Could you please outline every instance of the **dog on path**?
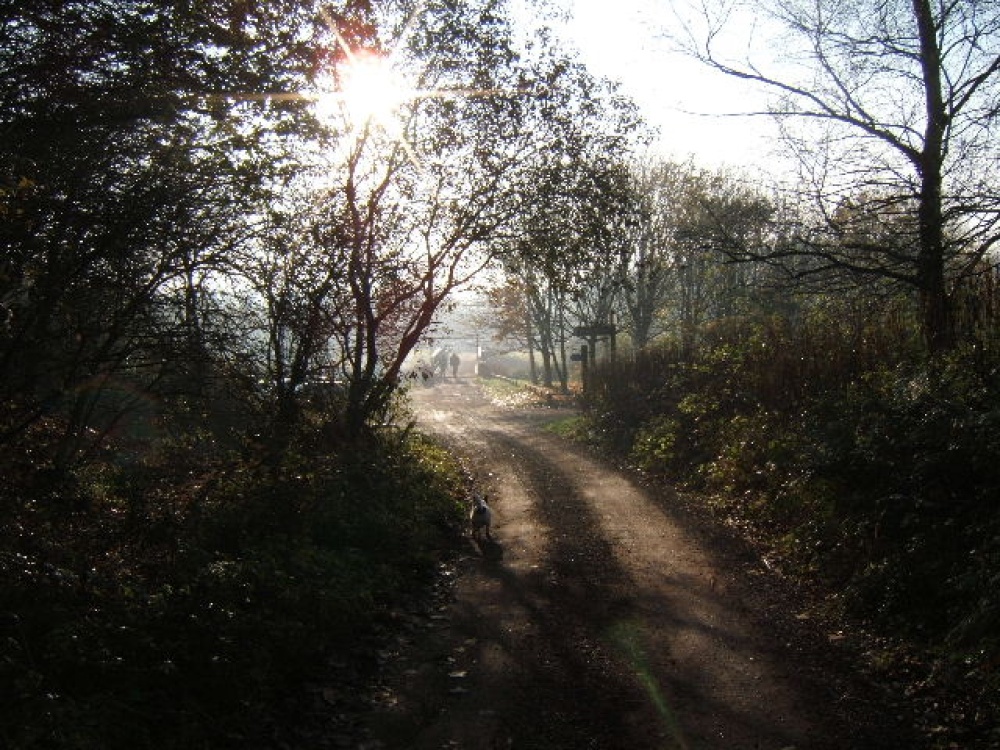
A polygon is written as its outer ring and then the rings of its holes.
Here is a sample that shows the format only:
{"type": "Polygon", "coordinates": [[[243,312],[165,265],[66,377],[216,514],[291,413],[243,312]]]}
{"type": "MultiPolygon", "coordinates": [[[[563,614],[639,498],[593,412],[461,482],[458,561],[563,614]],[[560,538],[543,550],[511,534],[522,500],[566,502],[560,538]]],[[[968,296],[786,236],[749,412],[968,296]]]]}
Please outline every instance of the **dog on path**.
{"type": "Polygon", "coordinates": [[[492,516],[492,512],[487,503],[485,495],[477,494],[474,497],[474,505],[470,514],[471,532],[474,540],[481,541],[484,537],[488,540],[492,540],[491,530],[492,516]]]}

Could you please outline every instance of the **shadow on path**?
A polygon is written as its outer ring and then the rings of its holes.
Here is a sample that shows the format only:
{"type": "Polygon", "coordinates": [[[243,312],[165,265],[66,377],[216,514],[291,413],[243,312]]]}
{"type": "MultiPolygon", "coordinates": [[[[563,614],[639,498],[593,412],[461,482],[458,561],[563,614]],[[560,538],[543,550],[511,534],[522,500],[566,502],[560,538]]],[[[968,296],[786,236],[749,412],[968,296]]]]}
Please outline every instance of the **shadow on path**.
{"type": "Polygon", "coordinates": [[[433,692],[451,684],[443,677],[426,677],[427,665],[416,669],[405,705],[422,707],[383,748],[524,748],[580,750],[712,749],[885,750],[910,746],[896,734],[872,727],[879,717],[853,714],[838,681],[799,659],[806,655],[784,639],[795,613],[786,611],[781,624],[769,619],[773,613],[752,610],[738,593],[707,574],[710,565],[745,565],[740,555],[702,555],[677,516],[602,461],[534,428],[540,417],[489,409],[472,399],[463,413],[453,413],[454,403],[440,405],[438,430],[471,464],[495,503],[494,541],[471,546],[478,554],[467,561],[441,642],[429,650],[441,670],[461,682],[442,703],[433,692]]]}

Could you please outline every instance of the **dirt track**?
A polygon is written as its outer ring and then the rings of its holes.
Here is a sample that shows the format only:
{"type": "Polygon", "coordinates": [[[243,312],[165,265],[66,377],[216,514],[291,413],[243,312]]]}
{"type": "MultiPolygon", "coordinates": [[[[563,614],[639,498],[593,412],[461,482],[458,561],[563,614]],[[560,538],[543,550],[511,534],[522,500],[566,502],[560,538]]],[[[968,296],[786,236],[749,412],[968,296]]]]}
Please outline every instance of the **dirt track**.
{"type": "Polygon", "coordinates": [[[794,599],[750,551],[692,518],[668,491],[651,491],[600,458],[541,430],[539,424],[562,415],[547,409],[502,409],[486,401],[473,381],[448,381],[413,393],[421,426],[442,436],[462,454],[490,496],[501,560],[490,560],[472,545],[460,564],[452,601],[435,616],[435,625],[401,650],[387,676],[382,707],[370,718],[371,748],[422,748],[657,749],[796,750],[909,748],[915,745],[896,728],[894,712],[882,708],[877,692],[858,676],[832,634],[800,612],[794,599]]]}

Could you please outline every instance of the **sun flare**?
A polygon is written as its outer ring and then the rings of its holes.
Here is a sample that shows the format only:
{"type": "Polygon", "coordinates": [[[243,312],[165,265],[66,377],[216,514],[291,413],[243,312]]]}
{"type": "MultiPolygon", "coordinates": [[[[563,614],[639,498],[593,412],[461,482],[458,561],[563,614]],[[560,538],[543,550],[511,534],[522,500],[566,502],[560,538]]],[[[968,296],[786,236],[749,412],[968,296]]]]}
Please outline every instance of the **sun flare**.
{"type": "Polygon", "coordinates": [[[354,57],[339,73],[340,85],[345,112],[350,122],[357,126],[373,122],[387,128],[398,116],[400,108],[411,96],[400,75],[392,67],[388,59],[382,56],[373,54],[354,57]]]}
{"type": "Polygon", "coordinates": [[[337,21],[327,12],[322,14],[336,49],[328,50],[339,61],[313,81],[315,87],[312,94],[306,96],[312,99],[314,116],[322,123],[346,137],[341,138],[345,151],[365,142],[372,136],[377,143],[390,144],[402,150],[412,164],[420,169],[422,161],[410,140],[413,115],[419,102],[430,99],[466,99],[496,96],[519,96],[537,92],[519,87],[512,89],[425,88],[416,83],[417,79],[406,74],[405,42],[423,10],[426,2],[419,0],[395,41],[378,50],[354,48],[340,32],[337,21]]]}
{"type": "Polygon", "coordinates": [[[400,128],[401,107],[414,98],[412,90],[407,86],[401,74],[393,68],[388,58],[375,54],[354,54],[340,66],[336,73],[321,84],[321,91],[316,98],[316,112],[321,120],[328,121],[342,118],[353,130],[360,130],[373,125],[394,135],[400,128]]]}

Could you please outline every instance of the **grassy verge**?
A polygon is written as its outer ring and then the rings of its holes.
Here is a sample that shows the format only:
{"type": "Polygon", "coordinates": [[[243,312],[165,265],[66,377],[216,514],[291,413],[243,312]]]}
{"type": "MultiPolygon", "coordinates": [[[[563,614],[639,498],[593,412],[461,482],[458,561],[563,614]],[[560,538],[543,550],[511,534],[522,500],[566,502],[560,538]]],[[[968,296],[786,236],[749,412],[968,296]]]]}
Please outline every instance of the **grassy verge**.
{"type": "Polygon", "coordinates": [[[536,406],[555,407],[575,404],[575,397],[572,393],[564,394],[557,389],[534,384],[528,381],[504,377],[480,378],[479,383],[489,398],[497,404],[514,407],[529,406],[536,406]]]}

